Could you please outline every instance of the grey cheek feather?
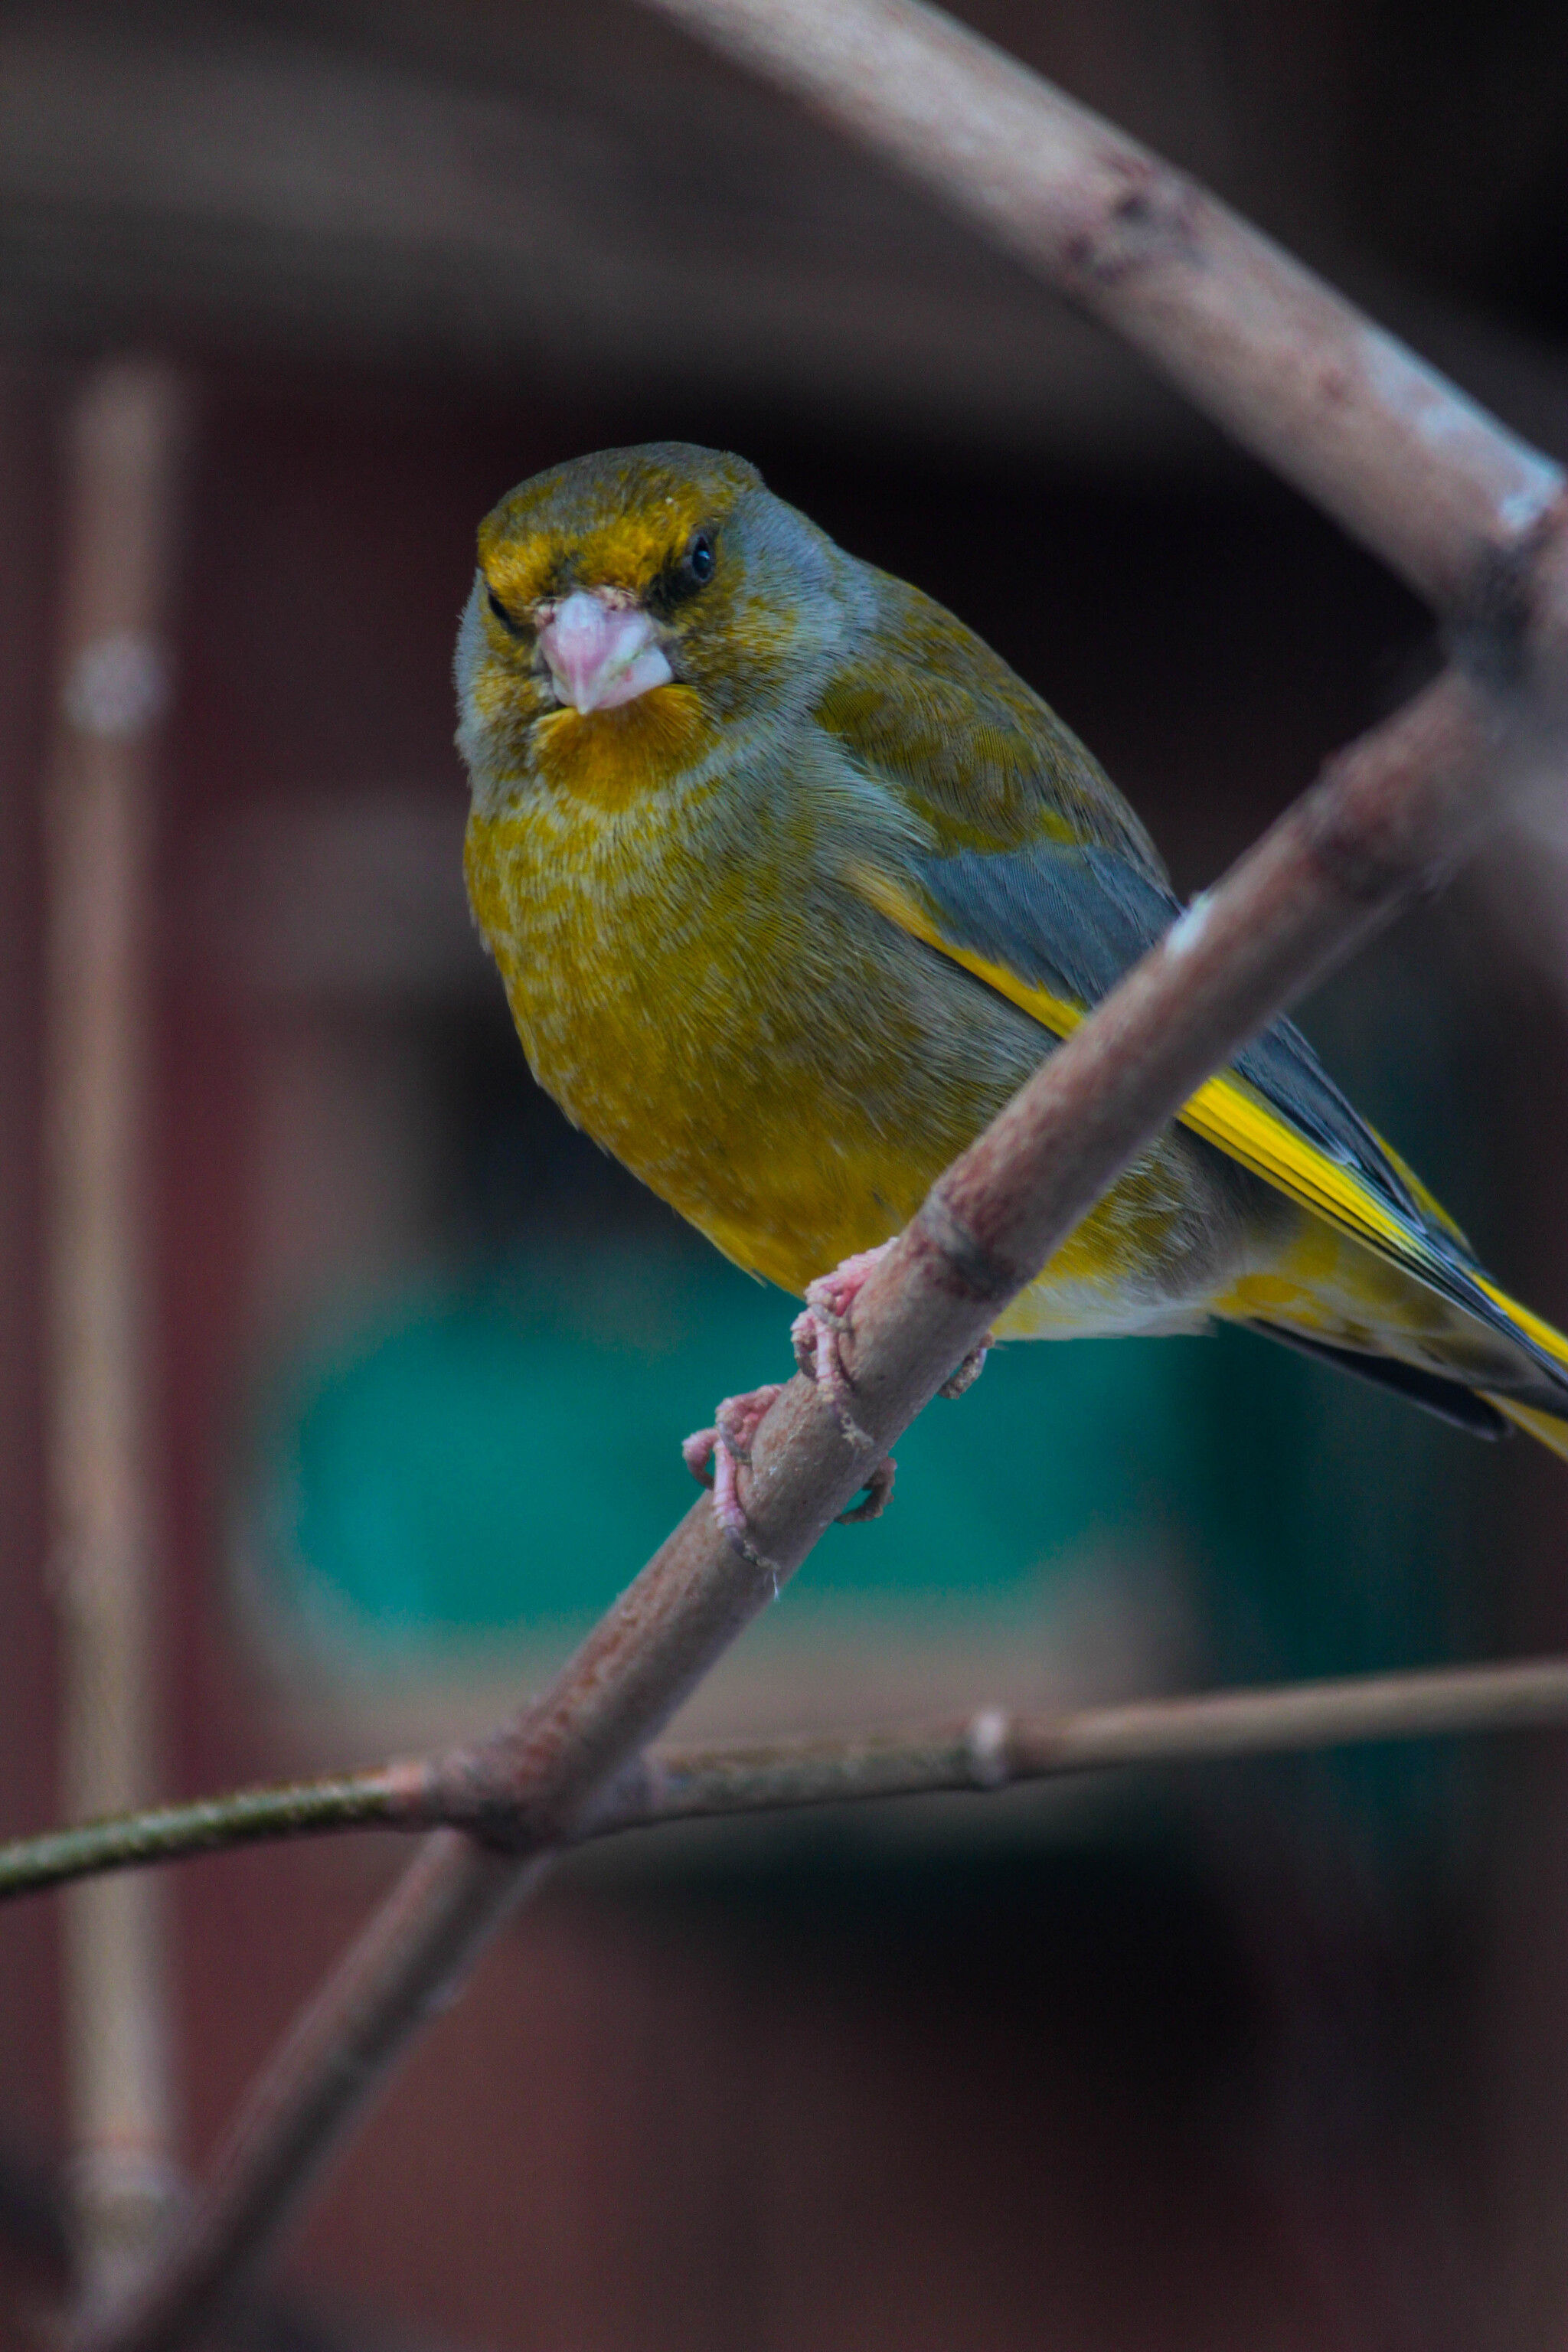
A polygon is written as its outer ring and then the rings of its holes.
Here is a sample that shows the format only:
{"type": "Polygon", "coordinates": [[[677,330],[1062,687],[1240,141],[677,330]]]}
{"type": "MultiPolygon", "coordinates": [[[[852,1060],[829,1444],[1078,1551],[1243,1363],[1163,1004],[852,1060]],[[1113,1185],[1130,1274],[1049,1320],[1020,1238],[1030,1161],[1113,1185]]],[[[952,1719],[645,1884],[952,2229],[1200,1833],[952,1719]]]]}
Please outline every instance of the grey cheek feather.
{"type": "Polygon", "coordinates": [[[472,684],[479,664],[483,644],[481,616],[482,580],[478,572],[460,616],[458,633],[454,654],[454,679],[462,719],[467,723],[470,714],[472,684]]]}
{"type": "Polygon", "coordinates": [[[478,573],[461,616],[454,655],[454,677],[458,711],[456,744],[468,768],[476,797],[491,779],[486,753],[487,730],[476,708],[475,687],[486,654],[481,611],[483,589],[481,577],[478,573]]]}

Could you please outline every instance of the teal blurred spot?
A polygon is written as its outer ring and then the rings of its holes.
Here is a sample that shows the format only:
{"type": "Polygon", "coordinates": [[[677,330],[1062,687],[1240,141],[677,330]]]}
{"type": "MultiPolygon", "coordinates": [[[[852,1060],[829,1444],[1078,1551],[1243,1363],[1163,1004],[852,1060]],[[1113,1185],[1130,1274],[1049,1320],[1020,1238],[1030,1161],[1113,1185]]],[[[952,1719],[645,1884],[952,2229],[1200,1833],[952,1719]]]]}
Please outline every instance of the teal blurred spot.
{"type": "MultiPolygon", "coordinates": [[[[1241,1673],[1329,1673],[1443,1654],[1452,1643],[1456,1566],[1470,1531],[1474,1443],[1394,1399],[1241,1332],[1209,1338],[1019,1344],[994,1350],[979,1384],[959,1402],[937,1401],[899,1444],[896,1505],[879,1522],[831,1530],[792,1595],[792,1610],[826,1601],[893,1612],[930,1602],[985,1607],[1022,1597],[1096,1551],[1182,1560],[1198,1587],[1220,1651],[1241,1673]]],[[[622,1588],[693,1497],[678,1444],[730,1390],[788,1372],[791,1301],[678,1236],[541,1247],[479,1285],[417,1294],[363,1331],[296,1365],[262,1449],[267,1557],[299,1601],[353,1624],[356,1643],[398,1648],[432,1639],[584,1624],[622,1588]]]]}
{"type": "MultiPolygon", "coordinates": [[[[265,1452],[268,1549],[303,1601],[328,1601],[371,1642],[397,1647],[426,1638],[585,1623],[627,1580],[694,1496],[678,1446],[728,1391],[789,1371],[790,1300],[679,1239],[541,1249],[478,1287],[413,1298],[401,1312],[297,1367],[265,1452]]],[[[938,1402],[900,1444],[897,1507],[879,1523],[830,1531],[794,1597],[801,1609],[818,1597],[894,1610],[922,1600],[974,1604],[1027,1591],[1093,1540],[1129,1549],[1166,1535],[1202,1435],[1206,1400],[1191,1377],[1195,1341],[1012,1347],[993,1351],[981,1385],[960,1402],[938,1402]]]]}

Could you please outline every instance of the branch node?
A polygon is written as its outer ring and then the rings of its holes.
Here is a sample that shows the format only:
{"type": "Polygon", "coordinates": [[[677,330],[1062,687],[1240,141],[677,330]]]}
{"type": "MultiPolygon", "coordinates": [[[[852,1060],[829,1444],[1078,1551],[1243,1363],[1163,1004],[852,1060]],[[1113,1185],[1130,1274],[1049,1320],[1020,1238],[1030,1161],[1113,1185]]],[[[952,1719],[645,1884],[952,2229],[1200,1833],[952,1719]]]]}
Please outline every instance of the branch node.
{"type": "Polygon", "coordinates": [[[1140,269],[1173,257],[1191,261],[1199,251],[1198,226],[1203,199],[1186,176],[1153,158],[1110,151],[1100,160],[1109,174],[1121,184],[1119,193],[1110,196],[1093,222],[1071,234],[1062,249],[1068,287],[1105,290],[1117,286],[1140,269]]]}
{"type": "Polygon", "coordinates": [[[926,1275],[949,1295],[986,1304],[1006,1302],[1016,1292],[1026,1270],[985,1246],[948,1201],[945,1177],[932,1187],[908,1230],[907,1242],[911,1253],[924,1260],[926,1275]]]}
{"type": "Polygon", "coordinates": [[[976,1788],[994,1789],[1005,1785],[1012,1777],[1009,1739],[1011,1727],[1009,1716],[1002,1709],[985,1709],[975,1715],[969,1725],[966,1743],[971,1776],[976,1788]]]}
{"type": "Polygon", "coordinates": [[[558,1826],[542,1820],[519,1798],[517,1759],[510,1730],[473,1747],[455,1748],[430,1769],[426,1780],[432,1822],[456,1828],[492,1851],[516,1856],[545,1848],[561,1835],[558,1826]]]}
{"type": "Polygon", "coordinates": [[[1455,666],[1486,692],[1501,696],[1518,693],[1531,684],[1542,612],[1542,575],[1548,552],[1563,530],[1566,501],[1562,494],[1522,536],[1505,543],[1485,542],[1475,554],[1461,594],[1444,625],[1443,643],[1455,666]]]}

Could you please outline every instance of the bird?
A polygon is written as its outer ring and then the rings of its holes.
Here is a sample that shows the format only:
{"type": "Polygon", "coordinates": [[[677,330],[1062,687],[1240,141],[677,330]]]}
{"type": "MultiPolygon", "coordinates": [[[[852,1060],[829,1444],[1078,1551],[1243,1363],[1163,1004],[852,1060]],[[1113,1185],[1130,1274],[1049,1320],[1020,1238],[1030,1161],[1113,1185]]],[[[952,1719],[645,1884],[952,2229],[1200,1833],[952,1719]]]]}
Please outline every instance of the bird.
{"type": "MultiPolygon", "coordinates": [[[[740,1265],[808,1302],[795,1328],[796,1357],[857,1436],[840,1344],[867,1268],[913,1214],[932,1181],[1184,910],[1149,834],[1083,742],[984,640],[922,591],[847,552],[736,455],[673,441],[595,452],[535,474],[485,517],[455,657],[459,748],[472,785],[464,861],[469,900],[534,1076],[568,1117],[740,1265]]],[[[1568,1459],[1568,1338],[1504,1294],[1435,1196],[1337,1088],[1299,1029],[1281,1018],[1199,1089],[998,1318],[995,1339],[1170,1333],[1236,1322],[1386,1388],[1480,1436],[1520,1425],[1568,1459]]],[[[737,1548],[750,1548],[738,1475],[773,1387],[729,1401],[686,1448],[737,1548]]],[[[881,1507],[891,1471],[879,1465],[858,1517],[881,1507]]]]}

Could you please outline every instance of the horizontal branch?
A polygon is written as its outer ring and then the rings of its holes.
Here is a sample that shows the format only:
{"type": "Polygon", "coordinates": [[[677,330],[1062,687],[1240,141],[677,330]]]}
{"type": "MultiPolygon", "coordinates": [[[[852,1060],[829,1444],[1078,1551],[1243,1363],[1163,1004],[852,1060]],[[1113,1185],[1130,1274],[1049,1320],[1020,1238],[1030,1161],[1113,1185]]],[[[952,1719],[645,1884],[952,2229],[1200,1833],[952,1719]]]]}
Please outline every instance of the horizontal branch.
{"type": "MultiPolygon", "coordinates": [[[[1568,1658],[1429,1670],[1120,1704],[1052,1716],[986,1708],[951,1721],[738,1744],[654,1749],[632,1767],[578,1834],[578,1843],[683,1821],[943,1793],[988,1794],[1020,1784],[1132,1765],[1152,1766],[1463,1734],[1517,1730],[1568,1723],[1568,1658]]],[[[407,1832],[472,1823],[473,1793],[466,1774],[445,1775],[441,1763],[397,1763],[361,1773],[247,1790],[69,1828],[0,1845],[0,1902],[86,1875],[264,1843],[370,1828],[407,1832]]]]}
{"type": "Polygon", "coordinates": [[[1568,1658],[1417,1671],[1124,1703],[1053,1716],[986,1708],[949,1723],[698,1749],[654,1750],[629,1774],[588,1833],[595,1836],[679,1821],[942,1793],[989,1794],[1017,1785],[1114,1769],[1190,1763],[1447,1736],[1538,1728],[1568,1723],[1568,1658]]]}

